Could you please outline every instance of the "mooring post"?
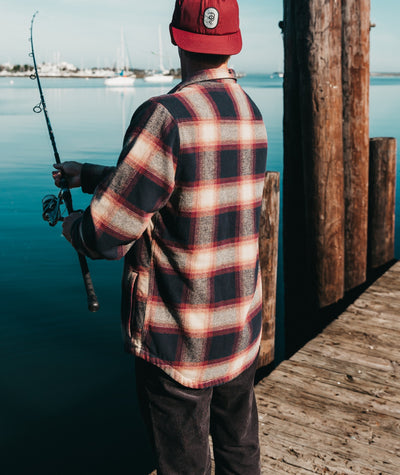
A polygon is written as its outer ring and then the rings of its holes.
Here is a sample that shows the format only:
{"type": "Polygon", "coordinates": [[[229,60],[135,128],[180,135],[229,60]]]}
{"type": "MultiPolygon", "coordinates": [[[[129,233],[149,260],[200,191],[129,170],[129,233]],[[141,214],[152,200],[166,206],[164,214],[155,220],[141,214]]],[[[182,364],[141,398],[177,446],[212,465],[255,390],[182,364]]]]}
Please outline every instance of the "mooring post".
{"type": "Polygon", "coordinates": [[[340,300],[344,294],[344,193],[342,73],[342,16],[340,0],[284,0],[284,35],[285,57],[284,100],[284,204],[283,208],[285,293],[286,345],[289,352],[307,331],[305,330],[313,319],[318,318],[318,310],[340,300]]]}
{"type": "Polygon", "coordinates": [[[386,264],[394,259],[395,215],[396,162],[396,138],[380,137],[382,138],[371,138],[370,143],[370,163],[369,216],[368,239],[368,267],[374,269],[386,264]]]}
{"type": "Polygon", "coordinates": [[[297,347],[298,340],[304,332],[305,321],[309,318],[310,307],[314,307],[310,284],[309,261],[307,255],[306,230],[306,198],[303,167],[302,134],[299,89],[299,68],[297,58],[296,21],[295,0],[284,0],[284,19],[281,23],[284,42],[284,117],[283,124],[284,146],[283,195],[283,246],[285,326],[285,345],[288,355],[297,347]]]}
{"type": "MultiPolygon", "coordinates": [[[[336,0],[287,0],[285,11],[285,38],[288,42],[285,46],[285,76],[284,93],[297,102],[297,117],[291,117],[295,107],[289,105],[289,110],[285,110],[284,128],[285,132],[285,173],[290,175],[296,168],[293,163],[302,162],[302,173],[294,177],[287,177],[288,182],[295,180],[304,182],[305,209],[299,209],[298,203],[302,201],[302,196],[296,195],[296,190],[286,190],[285,197],[289,192],[295,195],[284,207],[286,225],[295,216],[301,213],[305,214],[305,230],[300,230],[305,236],[305,249],[299,249],[297,241],[298,231],[291,237],[287,236],[286,245],[297,247],[297,252],[306,252],[306,267],[302,269],[302,277],[315,294],[318,306],[322,307],[334,303],[342,297],[344,292],[344,201],[342,104],[341,31],[341,2],[336,0]],[[288,130],[291,126],[300,130],[300,145],[287,139],[294,133],[288,130]],[[289,51],[289,47],[294,48],[295,53],[289,51]],[[288,63],[294,61],[295,65],[288,63]]],[[[285,268],[290,268],[290,261],[285,268]]]]}
{"type": "Polygon", "coordinates": [[[365,282],[367,270],[368,203],[369,135],[369,126],[370,36],[370,0],[342,0],[342,67],[343,89],[343,140],[345,199],[345,289],[349,290],[365,282]]]}
{"type": "Polygon", "coordinates": [[[267,172],[265,176],[263,196],[260,221],[259,236],[259,255],[261,271],[263,303],[262,316],[262,335],[261,344],[258,362],[258,367],[266,366],[274,360],[276,301],[278,253],[279,228],[280,176],[278,172],[267,172]]]}

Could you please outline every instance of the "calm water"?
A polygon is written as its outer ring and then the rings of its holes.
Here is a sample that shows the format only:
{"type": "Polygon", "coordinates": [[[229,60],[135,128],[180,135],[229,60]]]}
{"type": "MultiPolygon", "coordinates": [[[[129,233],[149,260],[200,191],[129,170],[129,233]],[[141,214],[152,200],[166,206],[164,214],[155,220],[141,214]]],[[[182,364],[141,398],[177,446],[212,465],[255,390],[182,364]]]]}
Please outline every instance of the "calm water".
{"type": "MultiPolygon", "coordinates": [[[[39,100],[36,83],[28,79],[0,78],[0,255],[1,259],[0,290],[1,303],[0,338],[0,438],[2,474],[139,474],[146,473],[152,468],[151,455],[137,408],[133,359],[123,352],[119,323],[119,310],[121,262],[88,262],[102,309],[95,315],[87,311],[76,254],[61,236],[60,226],[51,229],[41,218],[41,200],[44,195],[55,191],[50,174],[53,156],[43,115],[31,112],[39,100]]],[[[62,160],[76,160],[113,165],[118,155],[124,131],[135,108],[148,98],[168,91],[167,87],[149,86],[138,79],[134,88],[126,90],[105,89],[101,80],[59,79],[42,79],[48,109],[62,160]]],[[[268,170],[282,171],[282,81],[258,76],[249,76],[239,80],[262,110],[269,134],[268,170]]],[[[372,79],[370,136],[398,136],[400,120],[400,78],[372,79]]],[[[277,320],[277,360],[282,359],[284,350],[282,345],[283,323],[281,308],[282,294],[280,289],[277,320]]],[[[75,208],[86,207],[90,198],[74,189],[73,196],[75,208]]],[[[400,257],[398,244],[395,253],[400,257]]]]}

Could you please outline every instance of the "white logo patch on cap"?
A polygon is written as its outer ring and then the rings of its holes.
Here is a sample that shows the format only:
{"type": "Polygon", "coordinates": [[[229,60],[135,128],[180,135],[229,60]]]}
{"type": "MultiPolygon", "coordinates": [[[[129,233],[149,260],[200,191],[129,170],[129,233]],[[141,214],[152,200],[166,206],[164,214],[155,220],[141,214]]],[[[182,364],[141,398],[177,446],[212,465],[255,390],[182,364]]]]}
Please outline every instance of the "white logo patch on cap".
{"type": "Polygon", "coordinates": [[[219,13],[217,9],[210,7],[212,8],[207,8],[204,12],[204,17],[203,22],[206,28],[213,29],[217,27],[219,18],[219,13]]]}

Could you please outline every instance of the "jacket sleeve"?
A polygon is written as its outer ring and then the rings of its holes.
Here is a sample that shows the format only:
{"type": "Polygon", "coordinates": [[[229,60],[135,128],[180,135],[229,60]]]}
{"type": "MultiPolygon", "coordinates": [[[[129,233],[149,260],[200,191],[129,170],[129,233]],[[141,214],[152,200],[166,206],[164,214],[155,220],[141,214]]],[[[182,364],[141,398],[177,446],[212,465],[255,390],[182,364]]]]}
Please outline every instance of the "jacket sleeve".
{"type": "Polygon", "coordinates": [[[163,105],[151,100],[140,107],[133,117],[125,137],[124,146],[117,165],[97,187],[90,205],[85,211],[81,219],[76,222],[72,230],[72,244],[78,251],[94,259],[118,259],[124,256],[149,225],[152,216],[166,204],[174,189],[176,165],[179,147],[179,135],[175,120],[163,105]]]}

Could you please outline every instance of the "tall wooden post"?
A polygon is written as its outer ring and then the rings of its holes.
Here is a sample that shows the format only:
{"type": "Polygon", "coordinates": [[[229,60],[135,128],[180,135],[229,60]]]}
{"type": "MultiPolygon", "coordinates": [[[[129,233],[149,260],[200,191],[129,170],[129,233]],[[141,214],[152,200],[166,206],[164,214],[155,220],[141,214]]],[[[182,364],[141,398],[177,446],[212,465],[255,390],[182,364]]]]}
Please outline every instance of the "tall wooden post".
{"type": "Polygon", "coordinates": [[[299,22],[297,29],[298,49],[298,58],[300,69],[300,100],[302,113],[304,176],[307,202],[306,215],[308,240],[310,248],[309,254],[319,307],[323,307],[336,302],[344,295],[344,224],[342,118],[341,36],[341,6],[338,0],[308,0],[303,7],[298,7],[299,13],[306,16],[306,22],[299,22]]]}
{"type": "Polygon", "coordinates": [[[342,0],[342,66],[343,88],[343,144],[345,191],[345,289],[349,290],[365,282],[367,267],[368,204],[369,133],[369,92],[370,70],[369,66],[370,34],[370,0],[342,0]]]}
{"type": "Polygon", "coordinates": [[[342,117],[343,113],[341,53],[342,49],[341,0],[285,0],[284,19],[285,69],[284,92],[285,96],[284,133],[284,217],[285,301],[287,329],[295,339],[299,330],[306,325],[305,319],[310,318],[318,309],[337,302],[344,295],[344,187],[343,164],[343,138],[342,117]]]}
{"type": "Polygon", "coordinates": [[[306,219],[305,215],[306,199],[303,166],[301,118],[299,90],[299,68],[297,59],[295,9],[295,0],[285,0],[283,28],[284,38],[284,118],[283,122],[284,144],[283,199],[283,253],[284,275],[286,352],[291,353],[297,346],[299,337],[304,333],[304,319],[308,318],[310,309],[316,307],[312,303],[312,293],[310,289],[310,278],[306,242],[306,219]]]}
{"type": "MultiPolygon", "coordinates": [[[[285,167],[286,187],[295,181],[303,183],[294,189],[286,189],[285,196],[292,195],[285,205],[285,225],[289,225],[293,218],[299,222],[298,214],[303,214],[305,228],[299,229],[290,236],[286,235],[286,251],[290,245],[299,253],[305,253],[305,267],[297,271],[316,295],[317,303],[321,307],[334,303],[343,296],[344,286],[344,205],[342,123],[341,30],[341,3],[336,0],[286,0],[284,25],[285,29],[285,117],[284,122],[285,144],[285,167]],[[304,234],[305,249],[298,248],[297,242],[299,232],[304,234]]],[[[286,270],[290,272],[291,263],[287,262],[286,270]]]]}

